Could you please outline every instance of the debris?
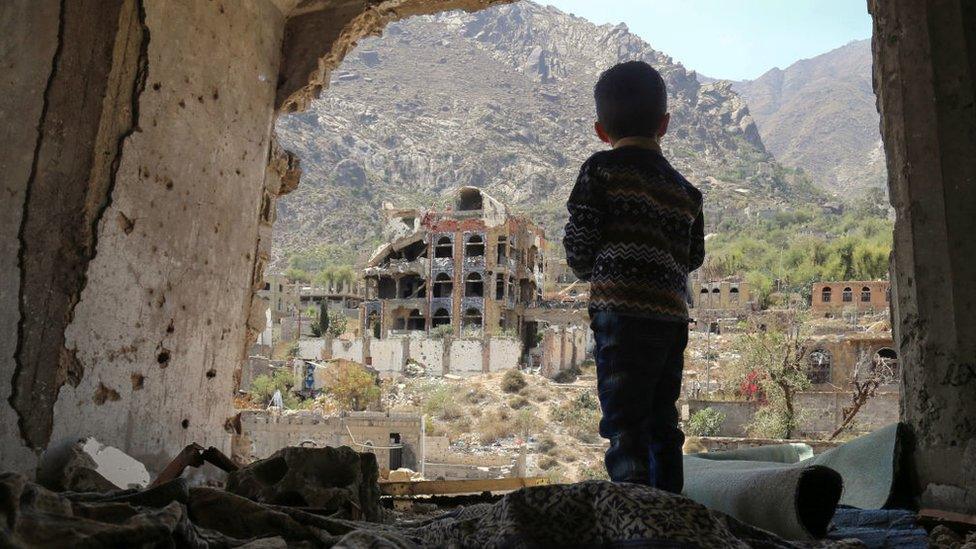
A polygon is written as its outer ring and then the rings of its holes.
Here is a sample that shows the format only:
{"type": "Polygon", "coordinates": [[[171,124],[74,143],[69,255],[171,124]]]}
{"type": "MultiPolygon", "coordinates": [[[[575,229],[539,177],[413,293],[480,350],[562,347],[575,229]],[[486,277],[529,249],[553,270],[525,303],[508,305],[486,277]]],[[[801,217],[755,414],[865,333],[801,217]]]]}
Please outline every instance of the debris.
{"type": "Polygon", "coordinates": [[[231,459],[214,447],[210,447],[205,450],[199,444],[191,443],[182,450],[163,470],[149,487],[154,487],[179,477],[187,467],[199,467],[208,462],[229,473],[238,469],[231,459]]]}
{"type": "Polygon", "coordinates": [[[380,517],[378,478],[379,472],[375,455],[368,453],[358,453],[347,447],[331,448],[288,447],[280,450],[268,458],[260,460],[231,473],[227,480],[227,491],[261,503],[300,507],[310,507],[324,510],[353,512],[357,508],[366,520],[375,521],[380,517]]]}
{"type": "Polygon", "coordinates": [[[83,492],[104,492],[130,488],[145,488],[149,483],[151,477],[143,464],[116,448],[102,444],[93,438],[86,438],[75,441],[67,441],[59,445],[52,445],[42,456],[37,472],[38,483],[50,489],[83,492]]]}

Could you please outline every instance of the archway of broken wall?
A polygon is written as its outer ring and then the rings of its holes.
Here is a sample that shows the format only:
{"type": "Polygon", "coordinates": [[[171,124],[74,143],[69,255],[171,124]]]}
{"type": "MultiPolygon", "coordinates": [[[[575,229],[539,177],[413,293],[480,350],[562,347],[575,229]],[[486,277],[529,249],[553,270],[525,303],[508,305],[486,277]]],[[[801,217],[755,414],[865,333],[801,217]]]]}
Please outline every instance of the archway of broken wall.
{"type": "MultiPolygon", "coordinates": [[[[326,87],[328,76],[361,37],[379,32],[390,20],[454,9],[477,10],[506,0],[268,0],[232,6],[192,1],[105,0],[89,11],[72,2],[16,0],[4,6],[0,23],[0,60],[10,75],[0,96],[0,140],[9,145],[0,152],[7,193],[0,209],[0,378],[0,469],[30,471],[43,448],[65,439],[92,434],[158,469],[190,441],[227,448],[235,427],[231,400],[247,346],[263,322],[263,305],[255,299],[267,257],[275,198],[299,184],[298,160],[272,142],[273,121],[278,114],[302,110],[326,87]]],[[[952,501],[976,501],[976,369],[973,365],[976,300],[975,219],[966,207],[976,202],[974,159],[974,12],[964,0],[934,3],[868,0],[875,26],[874,68],[896,223],[893,265],[895,328],[905,385],[903,416],[916,431],[921,490],[928,483],[952,501]]]]}

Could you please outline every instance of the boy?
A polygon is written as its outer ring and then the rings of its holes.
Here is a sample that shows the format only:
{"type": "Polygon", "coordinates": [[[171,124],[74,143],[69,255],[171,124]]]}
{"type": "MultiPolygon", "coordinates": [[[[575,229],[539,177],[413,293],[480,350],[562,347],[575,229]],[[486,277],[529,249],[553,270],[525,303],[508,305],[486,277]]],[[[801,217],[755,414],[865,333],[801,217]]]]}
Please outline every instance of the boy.
{"type": "Polygon", "coordinates": [[[589,310],[594,337],[601,413],[600,434],[611,441],[604,460],[612,481],[641,483],[680,494],[683,486],[682,451],[683,437],[675,405],[680,393],[684,351],[688,341],[687,274],[701,266],[704,258],[702,195],[664,159],[659,144],[669,125],[665,84],[659,73],[646,63],[634,61],[616,65],[602,74],[595,88],[597,119],[595,133],[613,149],[596,153],[584,163],[567,205],[570,215],[563,239],[569,265],[580,279],[591,282],[589,310]]]}

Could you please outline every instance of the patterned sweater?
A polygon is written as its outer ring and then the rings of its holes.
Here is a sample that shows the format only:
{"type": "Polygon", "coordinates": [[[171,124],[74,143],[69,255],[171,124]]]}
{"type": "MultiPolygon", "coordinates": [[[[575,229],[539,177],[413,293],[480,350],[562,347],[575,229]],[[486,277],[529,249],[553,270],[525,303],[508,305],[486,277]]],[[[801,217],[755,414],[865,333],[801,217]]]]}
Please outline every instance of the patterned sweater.
{"type": "Polygon", "coordinates": [[[565,228],[564,243],[568,264],[579,278],[591,282],[590,312],[611,311],[627,315],[670,321],[686,322],[688,318],[686,298],[688,273],[700,267],[704,259],[704,234],[701,193],[673,168],[660,152],[649,148],[619,145],[616,149],[596,153],[584,163],[567,205],[571,217],[565,228]]]}

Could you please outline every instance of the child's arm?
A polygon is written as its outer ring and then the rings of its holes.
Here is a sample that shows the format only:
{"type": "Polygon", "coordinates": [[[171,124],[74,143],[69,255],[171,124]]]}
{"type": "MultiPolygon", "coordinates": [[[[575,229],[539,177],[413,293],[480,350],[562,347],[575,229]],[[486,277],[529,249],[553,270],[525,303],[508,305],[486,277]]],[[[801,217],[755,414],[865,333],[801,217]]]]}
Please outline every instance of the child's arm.
{"type": "Polygon", "coordinates": [[[601,240],[601,228],[605,213],[605,206],[600,182],[596,181],[590,162],[583,165],[567,204],[570,216],[566,228],[563,242],[569,266],[580,280],[589,281],[592,271],[596,252],[601,240]]]}
{"type": "Polygon", "coordinates": [[[696,270],[701,267],[704,261],[705,254],[704,239],[704,226],[703,213],[700,211],[692,227],[689,258],[689,272],[696,270]]]}

